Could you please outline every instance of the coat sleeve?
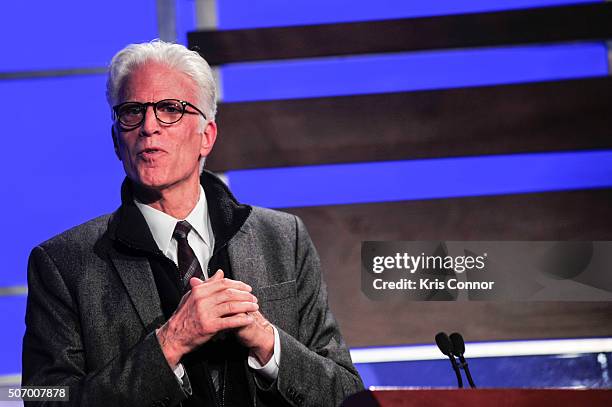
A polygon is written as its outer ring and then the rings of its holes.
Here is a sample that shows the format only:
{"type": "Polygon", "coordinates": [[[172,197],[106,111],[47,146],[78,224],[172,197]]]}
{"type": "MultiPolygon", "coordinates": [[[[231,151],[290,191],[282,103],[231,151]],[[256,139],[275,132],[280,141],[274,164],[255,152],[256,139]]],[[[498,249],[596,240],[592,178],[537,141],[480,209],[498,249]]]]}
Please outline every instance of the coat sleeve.
{"type": "Polygon", "coordinates": [[[363,383],[351,360],[348,348],[342,337],[337,323],[328,306],[326,286],[321,277],[319,256],[301,220],[295,216],[296,228],[296,278],[299,314],[299,333],[297,339],[279,328],[281,347],[280,367],[274,389],[288,404],[296,406],[339,406],[346,397],[363,389],[363,383]]]}
{"type": "Polygon", "coordinates": [[[69,386],[69,402],[25,402],[25,406],[130,406],[175,406],[186,397],[165,359],[154,332],[150,333],[125,353],[116,355],[104,366],[92,372],[87,366],[77,303],[68,288],[61,271],[42,246],[38,246],[31,252],[28,268],[28,295],[26,315],[26,330],[23,342],[22,368],[22,386],[69,386]]]}

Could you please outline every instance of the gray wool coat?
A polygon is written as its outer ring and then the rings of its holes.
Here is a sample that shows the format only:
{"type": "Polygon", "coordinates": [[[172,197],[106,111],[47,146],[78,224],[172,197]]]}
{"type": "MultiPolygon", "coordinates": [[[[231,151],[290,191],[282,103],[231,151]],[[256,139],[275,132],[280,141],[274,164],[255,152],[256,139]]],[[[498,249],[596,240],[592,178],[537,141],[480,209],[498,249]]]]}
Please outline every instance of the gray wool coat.
{"type": "MultiPolygon", "coordinates": [[[[28,294],[23,354],[22,384],[30,386],[70,386],[70,403],[57,403],[58,406],[176,406],[187,397],[165,359],[154,332],[165,321],[149,262],[144,256],[118,250],[120,209],[112,214],[99,217],[65,232],[35,247],[31,253],[28,270],[28,294]]],[[[238,231],[228,242],[227,249],[234,279],[243,281],[253,287],[263,314],[280,332],[281,358],[277,380],[265,391],[255,384],[252,372],[248,371],[249,393],[256,406],[337,406],[349,395],[361,390],[363,386],[335,320],[328,307],[326,285],[321,279],[319,258],[301,220],[290,214],[239,204],[223,184],[210,173],[204,172],[202,183],[210,203],[209,191],[214,190],[226,218],[237,208],[248,208],[249,212],[238,231]]]]}

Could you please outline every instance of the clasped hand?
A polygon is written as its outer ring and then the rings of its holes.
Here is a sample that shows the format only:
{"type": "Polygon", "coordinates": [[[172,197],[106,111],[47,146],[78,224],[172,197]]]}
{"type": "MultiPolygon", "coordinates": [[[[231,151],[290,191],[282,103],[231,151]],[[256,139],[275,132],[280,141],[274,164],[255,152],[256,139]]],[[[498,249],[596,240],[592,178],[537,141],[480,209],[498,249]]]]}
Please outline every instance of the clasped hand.
{"type": "Polygon", "coordinates": [[[184,295],[175,312],[169,320],[155,332],[169,365],[174,369],[182,357],[196,348],[212,339],[218,333],[224,331],[234,331],[240,342],[249,349],[251,355],[257,358],[262,365],[268,362],[273,353],[274,343],[274,331],[271,325],[259,311],[258,300],[251,292],[252,288],[245,283],[225,278],[222,270],[218,270],[216,274],[205,281],[192,277],[190,281],[191,290],[184,295]]]}

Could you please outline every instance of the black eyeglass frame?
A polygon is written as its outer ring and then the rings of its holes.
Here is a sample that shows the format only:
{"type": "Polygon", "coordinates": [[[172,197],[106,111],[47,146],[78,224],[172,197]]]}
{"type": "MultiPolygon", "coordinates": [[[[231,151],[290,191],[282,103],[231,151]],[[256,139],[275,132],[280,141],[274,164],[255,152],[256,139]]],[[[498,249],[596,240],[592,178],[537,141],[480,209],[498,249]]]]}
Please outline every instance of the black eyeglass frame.
{"type": "Polygon", "coordinates": [[[203,116],[205,120],[207,120],[206,115],[201,110],[191,103],[189,102],[178,99],[168,98],[170,99],[163,99],[156,102],[147,102],[127,101],[112,107],[113,113],[113,120],[116,120],[125,128],[131,129],[139,126],[145,121],[147,107],[152,105],[156,119],[162,123],[167,124],[173,124],[179,122],[185,114],[199,114],[203,116]],[[182,107],[181,114],[176,121],[168,122],[160,119],[157,110],[158,103],[172,101],[178,102],[182,107]],[[119,112],[120,108],[129,104],[134,104],[141,107],[142,117],[138,123],[129,125],[122,122],[119,116],[119,112]],[[196,112],[191,112],[186,110],[187,105],[188,106],[196,110],[196,112]]]}

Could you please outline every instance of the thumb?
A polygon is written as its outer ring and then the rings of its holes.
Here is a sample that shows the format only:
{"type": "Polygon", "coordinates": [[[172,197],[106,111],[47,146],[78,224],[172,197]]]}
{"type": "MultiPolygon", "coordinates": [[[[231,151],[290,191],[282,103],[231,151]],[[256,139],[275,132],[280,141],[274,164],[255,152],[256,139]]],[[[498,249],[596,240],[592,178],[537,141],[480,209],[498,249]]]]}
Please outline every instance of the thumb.
{"type": "Polygon", "coordinates": [[[196,277],[191,277],[189,281],[191,289],[202,284],[204,284],[204,281],[196,277]]]}
{"type": "Polygon", "coordinates": [[[206,281],[214,281],[221,280],[224,278],[224,274],[223,270],[219,269],[218,269],[216,273],[212,276],[207,279],[206,281]]]}

